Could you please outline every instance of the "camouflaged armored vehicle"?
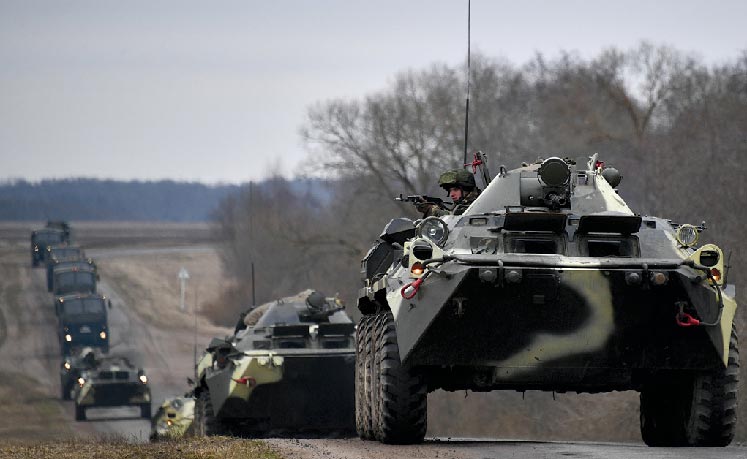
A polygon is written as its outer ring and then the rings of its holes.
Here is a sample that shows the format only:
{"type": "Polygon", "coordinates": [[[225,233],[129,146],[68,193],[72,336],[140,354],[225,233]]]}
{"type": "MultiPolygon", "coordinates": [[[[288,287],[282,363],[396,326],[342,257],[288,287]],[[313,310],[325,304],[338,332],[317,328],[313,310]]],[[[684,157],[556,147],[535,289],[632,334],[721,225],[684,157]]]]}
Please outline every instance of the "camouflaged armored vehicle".
{"type": "Polygon", "coordinates": [[[246,315],[244,322],[246,327],[227,339],[213,339],[198,365],[198,381],[195,390],[196,403],[195,430],[198,435],[227,434],[261,436],[271,433],[284,435],[308,432],[319,433],[342,433],[354,431],[354,324],[334,298],[326,298],[317,292],[308,292],[263,305],[246,315]]]}
{"type": "Polygon", "coordinates": [[[58,330],[61,352],[63,356],[69,356],[82,347],[93,347],[98,348],[104,353],[109,353],[110,341],[108,322],[108,314],[107,309],[111,307],[111,301],[102,295],[88,293],[76,294],[55,297],[54,308],[59,321],[58,330]]]}
{"type": "Polygon", "coordinates": [[[66,243],[68,240],[63,230],[55,228],[46,228],[33,231],[31,235],[31,257],[32,267],[36,267],[40,264],[46,262],[48,255],[51,250],[52,246],[57,246],[66,243]]]}
{"type": "Polygon", "coordinates": [[[188,394],[181,397],[171,397],[166,399],[157,410],[152,419],[150,439],[153,441],[165,438],[177,438],[182,436],[191,431],[193,425],[195,410],[195,401],[194,397],[188,394]]]}
{"type": "Polygon", "coordinates": [[[64,400],[71,400],[72,391],[81,375],[81,372],[95,368],[97,362],[97,358],[101,358],[98,348],[92,347],[83,347],[74,355],[70,356],[66,356],[60,366],[60,382],[61,398],[64,400]]]}
{"type": "Polygon", "coordinates": [[[75,410],[75,419],[79,421],[86,419],[86,409],[97,407],[137,406],[140,410],[140,418],[151,419],[151,395],[147,376],[144,370],[135,366],[127,357],[115,356],[108,356],[97,359],[95,368],[81,371],[74,390],[75,410]]]}
{"type": "Polygon", "coordinates": [[[734,286],[726,283],[724,252],[714,244],[697,245],[698,227],[634,213],[614,190],[621,176],[613,169],[606,169],[594,156],[584,169],[567,160],[552,158],[499,174],[461,216],[430,217],[413,223],[401,218],[392,222],[363,262],[364,285],[357,304],[364,315],[357,329],[356,424],[360,437],[390,443],[421,442],[426,430],[426,393],[437,389],[487,391],[504,389],[585,392],[639,390],[642,438],[649,445],[723,446],[729,444],[735,432],[738,364],[737,336],[733,323],[736,307],[734,286]]]}

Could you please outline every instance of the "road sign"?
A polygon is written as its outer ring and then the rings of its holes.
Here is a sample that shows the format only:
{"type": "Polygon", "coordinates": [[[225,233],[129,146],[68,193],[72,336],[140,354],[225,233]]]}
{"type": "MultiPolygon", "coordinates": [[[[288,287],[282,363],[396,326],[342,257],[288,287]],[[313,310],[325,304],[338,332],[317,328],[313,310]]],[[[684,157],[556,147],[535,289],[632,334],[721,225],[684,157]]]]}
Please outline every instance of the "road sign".
{"type": "Polygon", "coordinates": [[[185,312],[185,298],[186,280],[190,278],[188,271],[182,266],[177,276],[180,282],[180,310],[185,312]]]}

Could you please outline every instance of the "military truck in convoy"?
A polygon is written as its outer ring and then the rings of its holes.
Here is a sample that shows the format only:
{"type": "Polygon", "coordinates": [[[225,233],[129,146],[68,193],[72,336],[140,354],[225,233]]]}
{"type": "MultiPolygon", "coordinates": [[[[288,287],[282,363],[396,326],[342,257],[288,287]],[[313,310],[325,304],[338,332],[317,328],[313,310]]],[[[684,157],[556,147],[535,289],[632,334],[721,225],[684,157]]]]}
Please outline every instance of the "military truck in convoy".
{"type": "MultiPolygon", "coordinates": [[[[54,282],[56,274],[61,274],[67,272],[73,272],[80,271],[87,272],[93,269],[94,279],[97,283],[99,280],[96,263],[90,258],[85,259],[70,261],[60,261],[54,265],[51,273],[51,277],[48,278],[48,291],[53,292],[55,291],[54,282]]],[[[89,284],[86,276],[83,277],[86,277],[84,289],[92,291],[97,289],[89,284]]]]}
{"type": "MultiPolygon", "coordinates": [[[[54,268],[63,262],[83,260],[85,259],[85,254],[82,248],[78,247],[60,246],[53,246],[49,252],[46,262],[47,285],[48,291],[52,292],[53,274],[54,268]]],[[[92,260],[87,260],[93,267],[92,260]]]]}
{"type": "Polygon", "coordinates": [[[357,331],[356,424],[360,437],[390,443],[422,442],[426,429],[427,393],[436,390],[535,390],[588,393],[629,390],[640,391],[640,424],[644,443],[654,446],[724,446],[733,441],[737,412],[738,347],[734,319],[737,306],[734,286],[728,283],[723,249],[714,244],[697,245],[698,235],[706,227],[676,223],[661,217],[636,215],[616,192],[621,175],[594,157],[581,169],[571,160],[554,157],[498,174],[462,215],[425,218],[415,222],[400,218],[390,223],[363,262],[364,284],[357,303],[362,315],[357,331]]]}
{"type": "Polygon", "coordinates": [[[109,353],[110,343],[107,308],[111,308],[111,301],[102,295],[91,293],[76,293],[68,295],[55,297],[54,306],[59,322],[58,331],[60,346],[63,357],[71,355],[74,351],[83,347],[91,347],[98,348],[104,353],[109,353]]]}
{"type": "Polygon", "coordinates": [[[308,432],[327,434],[354,432],[354,389],[353,372],[355,359],[354,338],[354,324],[344,311],[344,307],[334,298],[327,298],[318,292],[307,291],[298,295],[262,305],[245,316],[243,329],[227,339],[216,338],[210,344],[198,364],[198,380],[195,388],[196,406],[194,431],[199,435],[233,434],[251,436],[262,436],[270,434],[293,435],[308,432]]]}
{"type": "Polygon", "coordinates": [[[52,247],[65,244],[67,241],[64,231],[54,228],[45,228],[43,229],[33,231],[31,235],[31,257],[32,267],[36,267],[46,262],[47,259],[52,247]]]}
{"type": "Polygon", "coordinates": [[[151,394],[147,376],[144,370],[133,365],[127,357],[117,356],[100,357],[93,368],[81,371],[74,389],[73,397],[75,401],[75,420],[80,421],[87,419],[86,410],[89,408],[104,407],[137,406],[140,410],[140,418],[151,419],[151,394]]]}
{"type": "Polygon", "coordinates": [[[74,293],[95,293],[97,290],[97,273],[95,265],[88,263],[76,264],[65,266],[60,266],[53,270],[52,280],[52,293],[56,296],[62,296],[74,293]]]}
{"type": "Polygon", "coordinates": [[[70,243],[71,237],[71,227],[67,221],[59,220],[47,220],[46,227],[47,228],[55,229],[59,230],[63,232],[64,242],[70,243]]]}

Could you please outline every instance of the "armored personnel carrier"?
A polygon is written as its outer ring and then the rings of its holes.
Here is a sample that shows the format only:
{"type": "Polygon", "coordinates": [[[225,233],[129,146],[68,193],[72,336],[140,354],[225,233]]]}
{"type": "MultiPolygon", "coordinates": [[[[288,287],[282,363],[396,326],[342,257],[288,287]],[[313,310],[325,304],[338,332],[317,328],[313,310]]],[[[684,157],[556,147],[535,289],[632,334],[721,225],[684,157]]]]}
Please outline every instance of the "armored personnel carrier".
{"type": "Polygon", "coordinates": [[[87,347],[83,347],[74,355],[70,356],[66,356],[60,366],[60,379],[61,399],[70,401],[73,388],[77,383],[82,371],[93,369],[96,365],[98,353],[97,348],[87,347]]]}
{"type": "Polygon", "coordinates": [[[641,437],[650,446],[725,446],[735,435],[738,363],[734,286],[727,283],[723,250],[714,244],[696,245],[701,227],[635,214],[614,190],[622,177],[615,169],[607,168],[594,156],[581,171],[571,159],[551,158],[499,174],[462,215],[427,218],[413,223],[401,218],[392,222],[363,262],[364,287],[359,294],[358,307],[364,315],[357,328],[356,423],[360,437],[390,443],[420,443],[426,431],[427,392],[435,390],[531,390],[583,392],[640,391],[641,437]]]}
{"type": "Polygon", "coordinates": [[[33,231],[31,235],[31,257],[32,267],[36,267],[40,264],[46,262],[49,253],[52,247],[66,243],[67,241],[64,231],[56,228],[46,228],[33,231]]]}
{"type": "Polygon", "coordinates": [[[175,438],[180,437],[191,431],[194,419],[195,405],[195,399],[190,393],[180,397],[171,397],[166,399],[157,410],[151,421],[151,430],[150,439],[153,441],[164,438],[175,438]]]}
{"type": "Polygon", "coordinates": [[[334,298],[325,298],[320,292],[308,292],[263,305],[246,315],[244,322],[246,327],[227,339],[213,339],[198,365],[198,381],[195,390],[196,403],[195,430],[198,435],[230,434],[253,436],[262,436],[270,433],[283,435],[354,432],[354,324],[334,298]]]}
{"type": "Polygon", "coordinates": [[[59,267],[53,271],[52,282],[52,295],[59,296],[75,293],[95,293],[97,288],[97,274],[95,265],[88,263],[82,264],[75,264],[63,267],[59,267]]]}
{"type": "Polygon", "coordinates": [[[94,368],[81,371],[74,390],[75,410],[75,420],[81,421],[86,419],[86,409],[96,407],[136,406],[140,408],[140,418],[151,419],[151,395],[147,376],[144,370],[133,365],[127,357],[115,356],[109,356],[98,359],[94,368]]]}
{"type": "Polygon", "coordinates": [[[64,357],[72,354],[74,350],[84,347],[93,347],[98,348],[104,353],[108,353],[110,345],[107,308],[111,308],[111,301],[102,295],[88,293],[82,294],[77,294],[55,297],[54,308],[59,320],[58,330],[61,352],[64,357]]]}

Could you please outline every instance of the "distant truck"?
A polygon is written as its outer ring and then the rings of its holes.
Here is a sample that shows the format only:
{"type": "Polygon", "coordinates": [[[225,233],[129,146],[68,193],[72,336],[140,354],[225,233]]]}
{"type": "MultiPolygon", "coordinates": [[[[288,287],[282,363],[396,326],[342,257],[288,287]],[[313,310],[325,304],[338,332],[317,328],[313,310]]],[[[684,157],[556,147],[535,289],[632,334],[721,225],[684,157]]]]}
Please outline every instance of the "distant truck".
{"type": "Polygon", "coordinates": [[[87,263],[82,265],[61,266],[53,270],[52,283],[53,288],[52,291],[55,296],[62,296],[74,293],[96,293],[97,283],[97,275],[95,267],[87,263]]]}
{"type": "Polygon", "coordinates": [[[64,234],[64,241],[69,243],[71,239],[71,229],[69,224],[67,221],[59,220],[47,220],[46,228],[56,229],[61,230],[64,234]]]}
{"type": "Polygon", "coordinates": [[[48,291],[52,291],[53,277],[53,269],[62,262],[84,260],[85,258],[85,253],[82,248],[78,247],[58,246],[52,246],[47,257],[46,261],[47,281],[48,291]]]}
{"type": "Polygon", "coordinates": [[[93,407],[105,407],[136,406],[140,407],[140,418],[151,419],[151,394],[147,376],[144,370],[133,365],[127,357],[111,356],[98,359],[95,367],[81,372],[74,389],[75,411],[75,417],[76,421],[86,420],[86,409],[93,407]]]}
{"type": "Polygon", "coordinates": [[[51,250],[52,246],[56,246],[66,244],[69,240],[64,231],[60,229],[52,228],[45,228],[43,229],[33,231],[31,235],[31,257],[32,267],[36,267],[40,264],[46,262],[48,255],[51,250]]]}
{"type": "Polygon", "coordinates": [[[107,309],[111,307],[111,301],[102,295],[88,293],[82,294],[75,294],[55,297],[55,311],[59,320],[59,338],[62,356],[70,356],[74,350],[79,349],[85,346],[100,348],[103,353],[109,353],[110,342],[107,309]]]}

